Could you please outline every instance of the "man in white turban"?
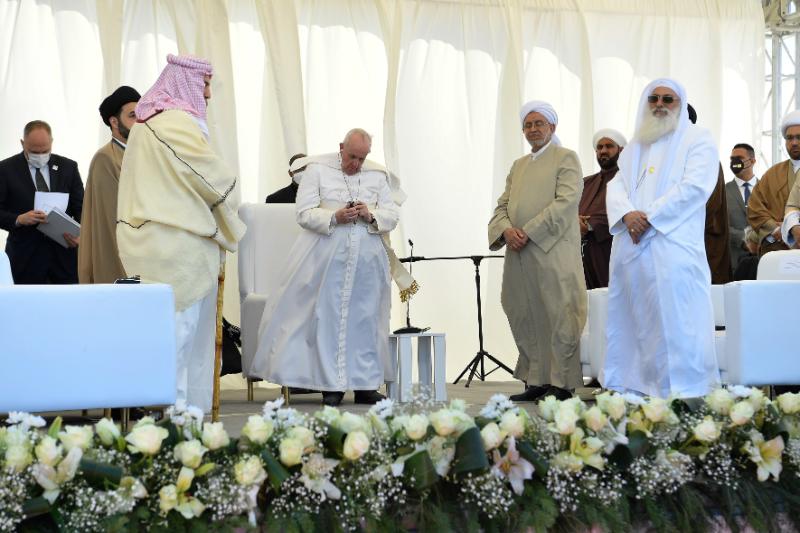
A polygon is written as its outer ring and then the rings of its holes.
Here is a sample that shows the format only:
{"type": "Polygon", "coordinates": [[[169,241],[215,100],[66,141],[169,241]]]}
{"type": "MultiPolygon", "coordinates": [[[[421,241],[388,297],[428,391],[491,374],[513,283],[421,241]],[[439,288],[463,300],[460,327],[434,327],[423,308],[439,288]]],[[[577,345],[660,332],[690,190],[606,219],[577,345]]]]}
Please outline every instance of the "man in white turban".
{"type": "Polygon", "coordinates": [[[617,163],[621,152],[627,142],[623,134],[613,129],[601,129],[594,135],[593,143],[600,172],[584,178],[583,191],[579,206],[579,225],[582,239],[581,246],[584,271],[587,289],[608,287],[609,267],[612,241],[606,211],[606,188],[608,183],[618,172],[617,163]]]}
{"type": "Polygon", "coordinates": [[[771,251],[789,249],[783,240],[788,231],[781,233],[781,226],[784,220],[784,214],[790,194],[796,183],[797,172],[800,167],[800,109],[787,114],[782,121],[781,129],[789,159],[774,165],[766,172],[753,189],[747,208],[748,222],[755,232],[759,243],[759,256],[771,251]]]}
{"type": "Polygon", "coordinates": [[[511,397],[514,401],[533,401],[552,394],[558,399],[570,398],[572,389],[582,385],[579,356],[579,339],[586,320],[586,293],[580,254],[580,236],[578,220],[578,204],[582,189],[582,174],[578,158],[574,152],[560,146],[554,134],[558,120],[555,110],[546,102],[534,101],[524,105],[520,114],[522,130],[533,151],[514,162],[506,180],[506,185],[488,227],[489,248],[496,251],[506,245],[501,301],[519,351],[519,356],[514,375],[526,384],[525,392],[511,397]]]}
{"type": "Polygon", "coordinates": [[[710,273],[704,246],[705,204],[715,186],[719,161],[717,149],[708,130],[689,123],[686,92],[678,82],[670,79],[656,79],[645,88],[640,104],[634,139],[626,148],[619,160],[619,173],[607,186],[607,213],[613,239],[610,273],[607,332],[608,347],[604,370],[604,386],[609,389],[661,397],[695,397],[705,395],[720,382],[714,347],[714,324],[710,290],[710,273]]]}

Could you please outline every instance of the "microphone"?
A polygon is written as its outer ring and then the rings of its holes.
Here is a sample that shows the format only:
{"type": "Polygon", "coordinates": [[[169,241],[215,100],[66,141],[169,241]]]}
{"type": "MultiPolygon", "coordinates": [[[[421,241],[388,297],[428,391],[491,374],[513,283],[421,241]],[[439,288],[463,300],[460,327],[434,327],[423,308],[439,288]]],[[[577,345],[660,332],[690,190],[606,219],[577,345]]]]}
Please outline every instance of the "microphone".
{"type": "Polygon", "coordinates": [[[415,246],[414,245],[413,241],[410,239],[408,239],[408,242],[411,247],[415,246]]]}

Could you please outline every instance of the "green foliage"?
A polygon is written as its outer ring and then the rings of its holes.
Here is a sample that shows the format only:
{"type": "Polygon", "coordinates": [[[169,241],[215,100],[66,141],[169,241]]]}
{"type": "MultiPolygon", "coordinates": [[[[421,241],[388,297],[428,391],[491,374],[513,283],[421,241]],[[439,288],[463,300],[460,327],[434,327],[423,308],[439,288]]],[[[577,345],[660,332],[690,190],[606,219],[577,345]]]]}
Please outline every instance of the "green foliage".
{"type": "Polygon", "coordinates": [[[485,452],[481,435],[477,427],[472,427],[462,433],[456,443],[456,460],[453,466],[453,472],[459,474],[486,469],[489,465],[486,452],[485,452]]]}

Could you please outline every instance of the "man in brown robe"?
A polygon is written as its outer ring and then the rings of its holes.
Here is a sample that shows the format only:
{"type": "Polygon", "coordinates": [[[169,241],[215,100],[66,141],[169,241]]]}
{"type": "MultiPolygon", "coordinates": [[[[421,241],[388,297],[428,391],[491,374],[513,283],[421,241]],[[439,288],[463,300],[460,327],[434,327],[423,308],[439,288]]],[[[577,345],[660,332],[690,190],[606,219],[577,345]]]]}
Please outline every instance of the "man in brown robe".
{"type": "Polygon", "coordinates": [[[91,162],[84,197],[81,220],[81,242],[78,253],[78,274],[80,283],[112,283],[117,279],[125,277],[125,271],[119,258],[116,236],[117,200],[119,177],[128,136],[133,125],[136,121],[135,108],[140,96],[136,90],[127,86],[121,86],[102,102],[99,109],[102,120],[110,128],[112,139],[97,151],[91,162]]]}
{"type": "Polygon", "coordinates": [[[723,171],[720,164],[717,183],[706,205],[706,217],[704,238],[707,258],[711,274],[712,284],[724,284],[732,281],[732,277],[729,240],[729,224],[726,191],[723,171]]]}
{"type": "Polygon", "coordinates": [[[626,143],[625,137],[618,131],[611,129],[602,129],[595,134],[593,139],[598,163],[601,168],[600,172],[584,178],[583,191],[579,206],[579,225],[582,238],[581,245],[584,272],[587,289],[599,288],[608,286],[612,237],[609,231],[606,209],[606,185],[616,174],[618,170],[617,162],[620,154],[626,143]]]}
{"type": "Polygon", "coordinates": [[[587,299],[580,255],[580,239],[578,208],[583,183],[580,165],[576,153],[560,146],[555,131],[558,120],[555,110],[547,102],[533,101],[524,105],[520,113],[523,131],[533,151],[515,161],[507,177],[505,190],[501,196],[488,227],[489,247],[494,251],[506,246],[501,298],[520,356],[513,375],[527,384],[524,392],[510,397],[515,401],[532,401],[552,395],[561,401],[572,396],[570,390],[582,385],[579,349],[579,340],[586,321],[587,299]]]}
{"type": "MultiPolygon", "coordinates": [[[[706,204],[706,213],[704,239],[707,259],[711,275],[711,284],[724,284],[732,281],[732,275],[729,242],[729,225],[727,203],[723,170],[720,163],[719,167],[716,186],[706,204]]],[[[694,125],[697,121],[697,114],[692,105],[688,103],[687,107],[689,119],[694,125]]]]}
{"type": "Polygon", "coordinates": [[[748,223],[756,233],[759,244],[759,256],[771,251],[788,249],[781,235],[781,227],[788,198],[796,180],[796,173],[800,166],[800,111],[793,111],[785,116],[780,127],[790,159],[774,165],[766,172],[753,189],[748,204],[748,223]]]}

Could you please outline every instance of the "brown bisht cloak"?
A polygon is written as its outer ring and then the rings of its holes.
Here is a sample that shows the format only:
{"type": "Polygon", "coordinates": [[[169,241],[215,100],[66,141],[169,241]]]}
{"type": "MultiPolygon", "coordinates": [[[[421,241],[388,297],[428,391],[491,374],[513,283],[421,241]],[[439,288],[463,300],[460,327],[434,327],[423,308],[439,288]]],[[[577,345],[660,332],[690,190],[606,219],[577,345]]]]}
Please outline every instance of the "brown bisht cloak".
{"type": "Polygon", "coordinates": [[[759,255],[772,251],[788,249],[783,242],[767,243],[764,239],[774,231],[782,222],[789,193],[795,182],[796,177],[790,159],[771,166],[754,187],[748,202],[748,223],[756,233],[760,244],[759,255]]]}
{"type": "Polygon", "coordinates": [[[606,184],[617,174],[618,168],[615,164],[614,167],[584,178],[583,193],[579,205],[579,216],[589,216],[588,222],[592,229],[582,239],[582,255],[584,272],[587,289],[607,287],[609,279],[609,268],[612,240],[609,230],[606,208],[606,184]]]}
{"type": "Polygon", "coordinates": [[[706,254],[711,274],[712,284],[724,284],[732,281],[731,264],[729,242],[729,222],[723,170],[720,164],[717,183],[714,190],[708,200],[706,205],[705,242],[706,254]]]}

